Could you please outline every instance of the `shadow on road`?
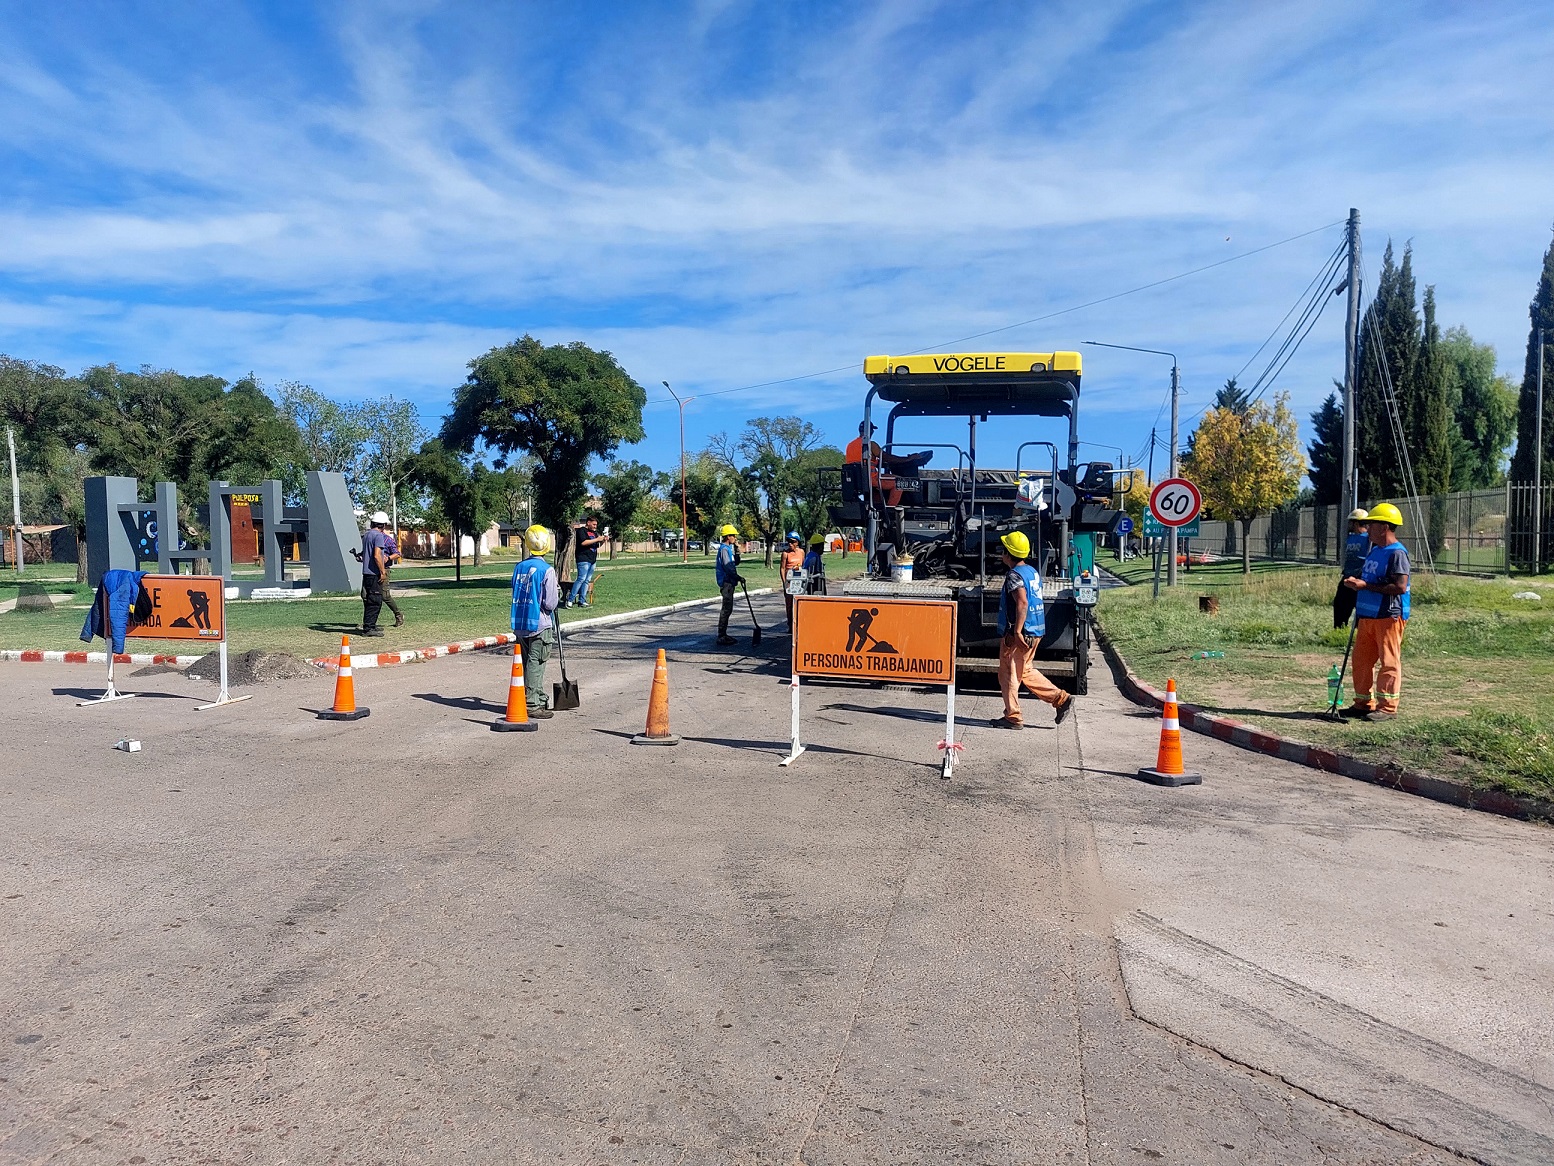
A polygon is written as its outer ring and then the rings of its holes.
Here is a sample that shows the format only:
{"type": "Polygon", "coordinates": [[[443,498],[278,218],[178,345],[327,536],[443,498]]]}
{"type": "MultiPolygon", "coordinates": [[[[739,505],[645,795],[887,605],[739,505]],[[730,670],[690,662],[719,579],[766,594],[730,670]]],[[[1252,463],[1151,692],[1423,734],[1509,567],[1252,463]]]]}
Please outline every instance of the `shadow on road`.
{"type": "Polygon", "coordinates": [[[494,712],[498,714],[505,714],[506,709],[504,705],[476,696],[451,697],[440,694],[428,693],[411,694],[413,698],[439,704],[464,711],[479,712],[494,712]]]}

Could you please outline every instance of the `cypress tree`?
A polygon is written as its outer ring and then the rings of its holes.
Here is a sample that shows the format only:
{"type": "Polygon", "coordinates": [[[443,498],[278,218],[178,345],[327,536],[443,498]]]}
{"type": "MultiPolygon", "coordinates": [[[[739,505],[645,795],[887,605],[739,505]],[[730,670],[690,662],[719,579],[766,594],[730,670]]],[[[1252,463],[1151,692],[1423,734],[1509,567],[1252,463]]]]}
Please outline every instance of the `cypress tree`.
{"type": "Polygon", "coordinates": [[[1424,298],[1424,319],[1413,413],[1417,435],[1411,439],[1416,484],[1420,494],[1432,497],[1428,527],[1429,543],[1433,553],[1438,553],[1444,545],[1448,504],[1443,496],[1452,489],[1455,434],[1452,385],[1456,369],[1443,349],[1440,329],[1436,317],[1435,287],[1427,285],[1424,298]]]}
{"type": "Polygon", "coordinates": [[[1342,464],[1343,418],[1341,403],[1336,393],[1330,393],[1319,409],[1310,415],[1314,439],[1308,447],[1309,466],[1308,475],[1313,487],[1315,506],[1330,506],[1340,503],[1342,491],[1342,464]]]}
{"type": "Polygon", "coordinates": [[[1545,335],[1544,396],[1544,448],[1542,452],[1546,482],[1548,478],[1550,447],[1554,442],[1554,426],[1551,422],[1550,398],[1554,396],[1554,241],[1545,254],[1536,293],[1530,307],[1530,331],[1519,403],[1516,452],[1512,460],[1510,477],[1513,482],[1530,483],[1534,477],[1534,450],[1536,426],[1538,334],[1540,328],[1549,330],[1545,335]]]}
{"type": "Polygon", "coordinates": [[[1406,442],[1416,427],[1416,419],[1423,413],[1418,407],[1417,384],[1420,338],[1420,322],[1416,305],[1416,290],[1412,267],[1411,246],[1406,246],[1401,266],[1395,263],[1389,240],[1376,294],[1364,317],[1359,352],[1356,403],[1356,451],[1361,497],[1372,500],[1400,496],[1405,486],[1385,388],[1390,380],[1406,442]],[[1385,379],[1377,363],[1387,370],[1385,379]]]}

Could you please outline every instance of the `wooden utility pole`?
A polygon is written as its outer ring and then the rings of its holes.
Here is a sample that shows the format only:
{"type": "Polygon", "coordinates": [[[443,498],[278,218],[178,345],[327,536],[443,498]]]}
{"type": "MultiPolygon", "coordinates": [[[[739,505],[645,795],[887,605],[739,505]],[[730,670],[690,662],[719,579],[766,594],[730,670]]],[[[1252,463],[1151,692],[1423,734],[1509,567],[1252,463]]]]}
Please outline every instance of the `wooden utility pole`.
{"type": "Polygon", "coordinates": [[[1342,480],[1340,500],[1342,518],[1346,523],[1348,514],[1359,506],[1356,454],[1356,402],[1360,307],[1359,216],[1358,209],[1351,208],[1346,229],[1348,257],[1343,417],[1342,480]]]}

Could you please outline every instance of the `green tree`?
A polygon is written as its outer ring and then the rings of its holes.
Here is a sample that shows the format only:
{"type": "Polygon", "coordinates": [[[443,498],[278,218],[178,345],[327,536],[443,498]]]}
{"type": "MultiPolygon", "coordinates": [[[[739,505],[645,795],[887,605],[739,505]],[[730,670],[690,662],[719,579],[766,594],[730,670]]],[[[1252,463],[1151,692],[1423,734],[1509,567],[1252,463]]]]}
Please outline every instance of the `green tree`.
{"type": "Polygon", "coordinates": [[[1466,329],[1460,326],[1447,330],[1440,340],[1440,351],[1453,367],[1451,381],[1454,388],[1454,426],[1453,483],[1455,489],[1470,490],[1498,487],[1505,480],[1502,466],[1507,449],[1516,435],[1517,393],[1509,378],[1496,374],[1497,358],[1494,346],[1476,343],[1466,329]]]}
{"type": "Polygon", "coordinates": [[[1309,463],[1308,476],[1312,484],[1314,504],[1318,506],[1330,506],[1340,504],[1342,497],[1342,473],[1343,417],[1341,404],[1336,393],[1330,392],[1320,408],[1311,414],[1313,441],[1307,448],[1309,463]]]}
{"type": "Polygon", "coordinates": [[[1454,422],[1454,399],[1459,395],[1455,381],[1455,366],[1442,350],[1442,338],[1436,315],[1435,287],[1427,284],[1423,301],[1424,317],[1417,382],[1417,399],[1415,411],[1414,458],[1415,481],[1419,492],[1432,498],[1428,522],[1428,541],[1432,554],[1439,553],[1445,542],[1445,525],[1448,506],[1444,495],[1453,488],[1454,422]]]}
{"type": "Polygon", "coordinates": [[[1288,394],[1280,394],[1272,404],[1261,400],[1242,413],[1214,407],[1200,420],[1194,451],[1183,463],[1188,477],[1202,490],[1205,506],[1217,516],[1241,521],[1243,573],[1251,574],[1248,536],[1253,519],[1280,507],[1297,497],[1305,465],[1300,448],[1297,423],[1288,406],[1288,394]]]}
{"type": "Polygon", "coordinates": [[[409,479],[411,464],[428,436],[412,403],[390,396],[364,402],[354,410],[354,416],[363,433],[364,460],[367,473],[381,485],[386,496],[394,532],[398,533],[400,497],[409,479]]]}
{"type": "Polygon", "coordinates": [[[81,383],[57,367],[0,355],[0,417],[14,432],[24,508],[24,521],[69,524],[77,537],[77,583],[86,579],[86,539],[83,482],[90,464],[84,446],[91,433],[91,408],[81,383]]]}
{"type": "Polygon", "coordinates": [[[609,533],[609,557],[614,559],[616,543],[624,545],[626,532],[635,519],[639,509],[652,490],[657,477],[652,468],[640,462],[615,460],[611,463],[607,472],[593,476],[593,483],[600,493],[600,513],[609,533]]]}
{"type": "Polygon", "coordinates": [[[361,488],[364,474],[363,449],[368,435],[355,408],[332,400],[305,384],[289,380],[277,386],[281,407],[298,431],[303,456],[290,476],[285,480],[288,493],[295,498],[305,493],[305,471],[337,472],[343,475],[354,497],[361,488]]]}
{"type": "MultiPolygon", "coordinates": [[[[1554,444],[1554,241],[1545,253],[1535,293],[1529,308],[1530,328],[1518,409],[1516,450],[1511,463],[1511,479],[1520,482],[1532,482],[1538,458],[1544,462],[1544,481],[1549,482],[1548,463],[1554,444]],[[1545,330],[1543,379],[1544,385],[1543,450],[1535,452],[1536,437],[1539,329],[1545,330]]],[[[1550,524],[1546,521],[1542,526],[1547,535],[1550,524]]],[[[1540,556],[1540,561],[1547,561],[1547,554],[1540,556]]]]}
{"type": "Polygon", "coordinates": [[[721,433],[712,438],[707,451],[731,474],[740,509],[749,524],[765,541],[765,565],[771,567],[775,545],[783,531],[783,513],[797,460],[818,447],[822,433],[813,424],[795,416],[754,418],[748,422],[737,443],[721,433]]]}
{"type": "Polygon", "coordinates": [[[843,451],[831,446],[823,446],[800,453],[788,462],[785,484],[786,499],[785,518],[786,524],[808,538],[829,528],[831,508],[841,504],[840,474],[828,472],[843,465],[843,451]]]}
{"type": "Polygon", "coordinates": [[[501,470],[493,472],[490,483],[495,511],[499,519],[518,532],[525,529],[533,522],[533,459],[526,455],[508,462],[501,470]]]}
{"type": "Polygon", "coordinates": [[[452,412],[443,423],[442,440],[451,448],[471,451],[478,440],[505,455],[526,451],[535,457],[534,482],[536,512],[540,523],[563,531],[582,510],[590,458],[610,456],[621,443],[634,444],[644,437],[640,414],[646,402],[645,390],[608,354],[579,343],[545,346],[528,334],[469,362],[468,379],[455,393],[452,412]]]}
{"type": "Polygon", "coordinates": [[[1419,425],[1417,378],[1421,328],[1416,303],[1411,247],[1405,247],[1401,267],[1395,263],[1389,240],[1375,297],[1364,314],[1357,360],[1356,407],[1356,461],[1362,498],[1394,497],[1405,491],[1404,477],[1392,425],[1387,389],[1390,383],[1403,429],[1401,436],[1406,442],[1419,425]]]}
{"type": "Polygon", "coordinates": [[[448,447],[437,438],[426,442],[408,465],[408,479],[431,493],[441,513],[449,523],[455,561],[456,580],[461,581],[461,535],[472,535],[474,565],[479,566],[480,535],[489,527],[492,513],[498,503],[499,491],[489,467],[448,447]]]}
{"type": "Polygon", "coordinates": [[[266,394],[254,375],[250,373],[236,382],[225,392],[221,413],[212,419],[213,432],[201,471],[210,479],[225,480],[238,484],[256,483],[270,478],[284,481],[302,455],[302,444],[297,428],[266,394]]]}
{"type": "MultiPolygon", "coordinates": [[[[737,505],[736,490],[732,475],[723,464],[709,454],[703,452],[687,464],[685,478],[685,509],[687,525],[691,534],[700,539],[704,556],[709,555],[719,526],[732,519],[737,505]]],[[[669,492],[670,501],[678,509],[681,503],[680,482],[674,481],[669,492]]]]}

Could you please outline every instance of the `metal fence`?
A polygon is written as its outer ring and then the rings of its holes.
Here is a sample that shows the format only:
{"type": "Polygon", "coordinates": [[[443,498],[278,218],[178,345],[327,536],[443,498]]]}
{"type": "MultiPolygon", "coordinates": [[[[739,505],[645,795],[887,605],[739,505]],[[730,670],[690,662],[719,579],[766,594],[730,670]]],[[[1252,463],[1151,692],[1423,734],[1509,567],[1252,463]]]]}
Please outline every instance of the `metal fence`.
{"type": "MultiPolygon", "coordinates": [[[[1536,505],[1532,484],[1512,483],[1496,489],[1454,493],[1441,496],[1390,500],[1404,513],[1410,546],[1416,546],[1425,532],[1437,570],[1450,573],[1493,574],[1548,572],[1554,555],[1554,483],[1542,487],[1542,506],[1536,505]]],[[[1281,509],[1253,520],[1248,540],[1252,559],[1305,562],[1336,565],[1341,561],[1346,521],[1338,506],[1281,509]]],[[[1191,554],[1241,555],[1241,523],[1205,520],[1200,525],[1200,535],[1189,543],[1191,554]]]]}

